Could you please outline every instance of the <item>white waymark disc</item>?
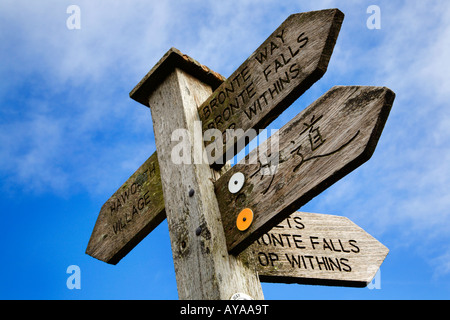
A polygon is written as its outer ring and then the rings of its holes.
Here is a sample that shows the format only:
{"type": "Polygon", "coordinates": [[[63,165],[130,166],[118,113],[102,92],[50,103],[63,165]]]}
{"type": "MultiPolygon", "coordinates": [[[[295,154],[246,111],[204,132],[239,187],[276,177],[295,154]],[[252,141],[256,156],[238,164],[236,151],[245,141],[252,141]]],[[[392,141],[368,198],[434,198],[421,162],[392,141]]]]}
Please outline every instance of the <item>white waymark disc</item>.
{"type": "Polygon", "coordinates": [[[235,295],[234,293],[230,299],[231,300],[253,300],[253,298],[246,294],[242,293],[235,293],[235,295]]]}
{"type": "Polygon", "coordinates": [[[245,181],[245,177],[243,173],[237,172],[239,173],[235,173],[230,179],[228,184],[228,188],[231,193],[234,194],[238,192],[242,189],[243,186],[245,181]]]}

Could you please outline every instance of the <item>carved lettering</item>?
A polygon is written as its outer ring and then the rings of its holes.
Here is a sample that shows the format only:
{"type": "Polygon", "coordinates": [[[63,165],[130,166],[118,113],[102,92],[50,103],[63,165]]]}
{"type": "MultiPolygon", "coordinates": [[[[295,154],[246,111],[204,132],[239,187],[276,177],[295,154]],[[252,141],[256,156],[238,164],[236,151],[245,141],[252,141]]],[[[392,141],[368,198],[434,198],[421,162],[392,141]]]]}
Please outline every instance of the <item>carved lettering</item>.
{"type": "Polygon", "coordinates": [[[305,271],[346,273],[350,273],[354,270],[352,264],[352,257],[361,255],[360,245],[356,239],[347,239],[340,237],[333,238],[321,236],[319,232],[316,234],[308,228],[309,225],[297,214],[293,214],[275,227],[273,230],[264,234],[256,241],[254,246],[256,250],[257,261],[260,268],[271,270],[295,270],[300,269],[305,271]]]}
{"type": "MultiPolygon", "coordinates": [[[[224,141],[223,148],[216,153],[209,163],[220,165],[226,161],[231,153],[227,152],[233,148],[234,154],[242,150],[225,143],[227,137],[224,133],[232,122],[234,127],[241,128],[245,131],[256,126],[265,126],[269,112],[278,107],[284,108],[283,101],[292,94],[293,90],[302,84],[309,71],[305,71],[308,67],[309,59],[303,59],[302,51],[310,54],[313,49],[308,47],[311,38],[317,36],[310,30],[304,29],[298,21],[299,26],[295,27],[289,24],[283,25],[262,45],[255,52],[228,80],[223,83],[199,109],[204,131],[208,129],[218,129],[223,133],[224,141]]],[[[210,145],[213,141],[205,141],[205,146],[210,145]]]]}

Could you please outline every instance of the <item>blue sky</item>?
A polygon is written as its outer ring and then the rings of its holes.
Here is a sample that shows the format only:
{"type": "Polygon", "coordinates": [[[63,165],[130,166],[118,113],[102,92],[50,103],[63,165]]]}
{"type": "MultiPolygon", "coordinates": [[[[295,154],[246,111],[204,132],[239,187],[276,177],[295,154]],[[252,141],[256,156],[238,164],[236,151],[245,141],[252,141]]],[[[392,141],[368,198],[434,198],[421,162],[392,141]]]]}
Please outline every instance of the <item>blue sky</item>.
{"type": "Polygon", "coordinates": [[[84,252],[101,206],[155,150],[150,111],[129,98],[128,94],[170,47],[175,47],[216,71],[227,77],[292,13],[337,7],[346,15],[327,73],[268,128],[279,128],[334,85],[373,85],[390,87],[397,95],[391,113],[374,155],[369,161],[300,209],[304,211],[347,216],[389,248],[390,252],[382,266],[377,290],[262,283],[265,299],[448,299],[450,295],[450,138],[450,63],[450,3],[444,0],[427,3],[423,1],[273,1],[269,0],[223,1],[147,1],[139,0],[121,1],[1,0],[0,5],[0,182],[1,234],[0,299],[178,299],[167,224],[163,223],[115,267],[87,256],[84,252]],[[66,27],[67,7],[74,4],[81,8],[81,30],[70,30],[66,27]],[[81,289],[68,290],[66,268],[75,264],[81,269],[81,289]],[[369,5],[378,5],[381,10],[381,29],[369,30],[366,25],[369,5]]]}

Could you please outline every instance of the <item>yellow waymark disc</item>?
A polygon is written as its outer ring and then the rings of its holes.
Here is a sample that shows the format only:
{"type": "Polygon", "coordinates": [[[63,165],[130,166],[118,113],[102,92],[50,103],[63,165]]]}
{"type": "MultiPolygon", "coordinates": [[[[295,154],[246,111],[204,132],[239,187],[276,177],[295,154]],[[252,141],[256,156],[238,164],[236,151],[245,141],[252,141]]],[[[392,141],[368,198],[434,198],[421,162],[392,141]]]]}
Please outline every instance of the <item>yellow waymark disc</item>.
{"type": "Polygon", "coordinates": [[[253,220],[253,211],[250,209],[248,208],[244,208],[238,215],[236,223],[238,230],[243,231],[247,230],[250,226],[253,220]]]}

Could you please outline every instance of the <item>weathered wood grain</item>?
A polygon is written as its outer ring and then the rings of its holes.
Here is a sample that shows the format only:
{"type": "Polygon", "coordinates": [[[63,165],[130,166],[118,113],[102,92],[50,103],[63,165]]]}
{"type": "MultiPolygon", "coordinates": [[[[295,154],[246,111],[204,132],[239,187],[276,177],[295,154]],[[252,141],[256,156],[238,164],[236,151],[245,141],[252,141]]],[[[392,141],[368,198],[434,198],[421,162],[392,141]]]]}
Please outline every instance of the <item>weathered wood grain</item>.
{"type": "Polygon", "coordinates": [[[291,283],[336,286],[359,287],[365,287],[371,282],[389,251],[386,247],[346,217],[331,215],[302,212],[295,212],[252,244],[251,248],[254,253],[260,280],[264,282],[291,283]]]}
{"type": "MultiPolygon", "coordinates": [[[[211,164],[215,167],[221,166],[243,148],[254,135],[254,129],[263,129],[323,75],[326,71],[344,16],[338,9],[325,10],[294,14],[288,17],[250,57],[223,83],[216,90],[199,108],[199,112],[203,127],[203,132],[209,129],[217,129],[221,134],[217,135],[208,155],[211,164]],[[233,129],[233,136],[230,130],[227,134],[227,129],[233,129]]],[[[213,141],[205,141],[207,147],[213,141]]]]}
{"type": "Polygon", "coordinates": [[[184,70],[198,79],[210,85],[214,90],[224,82],[225,78],[194,59],[185,54],[181,53],[178,49],[171,47],[164,55],[146,75],[141,80],[132,90],[129,95],[132,99],[142,104],[147,107],[150,107],[148,103],[148,98],[159,85],[169,74],[173,72],[173,67],[176,66],[184,70]]]}
{"type": "Polygon", "coordinates": [[[243,292],[257,299],[264,299],[258,276],[246,253],[236,257],[228,254],[224,231],[221,223],[219,209],[214,192],[213,177],[208,163],[176,164],[171,158],[172,149],[178,142],[169,140],[174,129],[185,129],[192,142],[195,135],[195,122],[198,118],[197,108],[212,92],[211,87],[182,70],[174,67],[174,70],[158,86],[149,97],[149,103],[151,110],[163,190],[176,276],[179,299],[229,299],[235,292],[243,292]]]}
{"type": "Polygon", "coordinates": [[[380,87],[338,86],[333,88],[295,117],[278,132],[279,145],[271,152],[272,137],[264,142],[239,163],[226,172],[215,184],[217,197],[221,212],[229,251],[236,254],[246,248],[254,241],[300,207],[334,183],[369,159],[373,153],[391,108],[395,95],[390,89],[380,87]],[[242,208],[251,208],[254,213],[254,221],[244,233],[236,228],[236,219],[242,208]],[[235,172],[243,172],[246,180],[242,190],[236,194],[230,194],[227,185],[229,180],[235,172]],[[271,166],[267,159],[278,160],[271,166]]]}
{"type": "Polygon", "coordinates": [[[160,171],[156,152],[111,196],[111,197],[102,207],[90,238],[86,251],[87,254],[102,261],[112,264],[116,264],[147,235],[165,219],[164,202],[160,177],[160,171]]]}

